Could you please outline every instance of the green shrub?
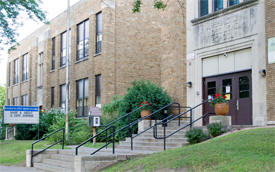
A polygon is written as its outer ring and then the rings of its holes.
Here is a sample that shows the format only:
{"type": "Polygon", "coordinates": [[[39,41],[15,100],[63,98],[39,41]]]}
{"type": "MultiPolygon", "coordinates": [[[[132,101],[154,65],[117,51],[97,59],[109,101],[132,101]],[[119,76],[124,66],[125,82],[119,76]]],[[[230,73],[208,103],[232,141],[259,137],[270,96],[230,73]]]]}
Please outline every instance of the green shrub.
{"type": "MultiPolygon", "coordinates": [[[[78,144],[82,142],[91,137],[92,132],[92,128],[88,126],[88,121],[84,119],[75,118],[76,114],[74,112],[70,112],[69,115],[69,138],[66,144],[74,144],[72,145],[78,144]]],[[[58,111],[56,111],[57,116],[56,114],[54,117],[53,124],[49,127],[49,131],[48,134],[57,130],[61,128],[65,128],[65,116],[64,112],[58,111]]],[[[52,142],[52,143],[62,139],[62,132],[58,132],[58,133],[53,135],[46,139],[49,141],[52,142]]]]}
{"type": "MultiPolygon", "coordinates": [[[[146,101],[151,104],[150,108],[153,112],[168,104],[172,101],[170,96],[164,91],[164,89],[153,83],[149,81],[141,80],[132,82],[132,86],[128,89],[126,95],[123,97],[115,97],[112,102],[103,106],[103,112],[106,116],[103,125],[118,118],[118,117],[130,112],[136,109],[140,106],[142,102],[146,101]]],[[[115,124],[117,130],[118,129],[140,118],[140,111],[138,111],[132,114],[131,114],[130,118],[125,118],[115,124]]],[[[128,130],[127,128],[117,134],[116,137],[117,139],[121,139],[129,136],[128,130]]],[[[161,112],[154,115],[152,119],[163,119],[163,113],[161,112]]],[[[131,129],[135,132],[137,132],[137,124],[131,129]]]]}
{"type": "Polygon", "coordinates": [[[59,111],[55,110],[49,110],[51,111],[44,112],[40,112],[39,121],[39,126],[36,124],[19,124],[15,125],[16,127],[16,134],[15,138],[18,140],[31,140],[38,139],[38,126],[39,128],[39,138],[42,138],[43,135],[47,133],[48,133],[49,128],[53,123],[54,117],[60,113],[59,111]]]}
{"type": "Polygon", "coordinates": [[[186,132],[185,136],[187,137],[189,143],[194,144],[194,143],[198,143],[206,139],[207,137],[207,136],[203,131],[202,129],[198,128],[194,128],[186,132]]]}
{"type": "Polygon", "coordinates": [[[221,123],[213,123],[208,125],[207,126],[208,132],[211,137],[215,137],[221,135],[223,132],[223,127],[221,123]]]}

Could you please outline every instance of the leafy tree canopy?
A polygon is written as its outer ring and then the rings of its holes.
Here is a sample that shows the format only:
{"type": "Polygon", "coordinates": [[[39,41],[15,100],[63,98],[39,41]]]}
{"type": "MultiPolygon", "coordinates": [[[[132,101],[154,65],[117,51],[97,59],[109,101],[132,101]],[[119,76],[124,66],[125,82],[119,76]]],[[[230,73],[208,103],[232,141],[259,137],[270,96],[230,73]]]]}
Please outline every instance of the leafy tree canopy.
{"type": "MultiPolygon", "coordinates": [[[[154,8],[159,9],[163,9],[167,6],[167,2],[170,0],[167,0],[167,1],[165,4],[163,0],[154,0],[154,8]]],[[[141,12],[140,11],[140,9],[142,4],[142,0],[135,0],[133,6],[133,10],[132,8],[133,13],[141,12]]]]}
{"type": "Polygon", "coordinates": [[[40,6],[41,2],[41,0],[0,0],[0,35],[1,39],[0,40],[0,44],[4,43],[5,44],[11,45],[15,43],[16,43],[16,34],[17,36],[16,30],[18,26],[22,25],[22,22],[19,22],[19,17],[20,15],[25,13],[29,18],[34,20],[38,19],[38,20],[43,22],[46,23],[46,16],[44,12],[42,10],[40,6]]]}

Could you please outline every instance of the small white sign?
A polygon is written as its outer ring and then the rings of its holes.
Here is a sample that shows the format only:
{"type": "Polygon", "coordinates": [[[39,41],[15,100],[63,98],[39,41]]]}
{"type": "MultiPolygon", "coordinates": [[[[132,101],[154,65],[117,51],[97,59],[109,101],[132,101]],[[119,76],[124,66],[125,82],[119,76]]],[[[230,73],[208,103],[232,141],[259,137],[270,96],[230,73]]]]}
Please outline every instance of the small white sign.
{"type": "Polygon", "coordinates": [[[100,125],[100,117],[95,117],[93,118],[94,122],[93,120],[93,126],[95,127],[99,127],[100,125]]]}
{"type": "Polygon", "coordinates": [[[269,38],[268,41],[268,63],[270,64],[275,63],[275,37],[271,38],[269,38]]]}
{"type": "Polygon", "coordinates": [[[5,124],[39,124],[39,107],[23,106],[4,106],[4,120],[3,120],[5,124]]]}
{"type": "Polygon", "coordinates": [[[231,91],[231,87],[230,86],[226,86],[226,93],[230,93],[231,91]]]}

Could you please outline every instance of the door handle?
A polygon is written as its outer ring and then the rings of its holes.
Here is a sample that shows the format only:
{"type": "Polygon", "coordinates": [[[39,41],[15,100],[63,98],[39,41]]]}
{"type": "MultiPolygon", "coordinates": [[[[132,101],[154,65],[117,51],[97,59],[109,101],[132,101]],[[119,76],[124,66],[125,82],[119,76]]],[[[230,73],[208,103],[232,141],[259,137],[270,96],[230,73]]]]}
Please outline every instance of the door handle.
{"type": "Polygon", "coordinates": [[[236,107],[239,112],[239,99],[237,99],[236,106],[236,107]]]}

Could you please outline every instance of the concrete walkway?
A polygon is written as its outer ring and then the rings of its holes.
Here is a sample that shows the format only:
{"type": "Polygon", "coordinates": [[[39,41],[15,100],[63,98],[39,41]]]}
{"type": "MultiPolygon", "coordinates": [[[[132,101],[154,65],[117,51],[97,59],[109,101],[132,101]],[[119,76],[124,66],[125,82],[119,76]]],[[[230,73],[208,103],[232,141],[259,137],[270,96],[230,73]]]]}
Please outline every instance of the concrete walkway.
{"type": "Polygon", "coordinates": [[[40,170],[33,168],[22,167],[6,166],[0,166],[0,172],[46,172],[41,170],[40,170]]]}

